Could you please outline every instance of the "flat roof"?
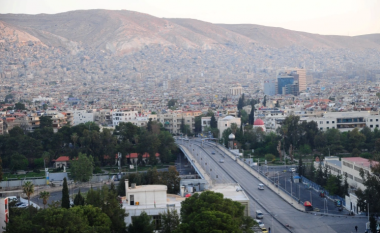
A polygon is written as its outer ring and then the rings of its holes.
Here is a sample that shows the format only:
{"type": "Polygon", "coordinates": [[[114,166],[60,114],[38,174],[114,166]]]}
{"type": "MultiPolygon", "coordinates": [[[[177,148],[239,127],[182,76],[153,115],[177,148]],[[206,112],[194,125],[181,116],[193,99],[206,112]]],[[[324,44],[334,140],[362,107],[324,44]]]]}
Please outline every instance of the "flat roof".
{"type": "Polygon", "coordinates": [[[341,168],[342,166],[342,162],[338,160],[327,160],[325,161],[329,164],[332,164],[336,166],[341,168]]]}
{"type": "Polygon", "coordinates": [[[218,184],[209,190],[223,194],[224,198],[232,199],[234,201],[249,201],[249,199],[244,192],[244,191],[236,191],[238,187],[241,190],[242,190],[240,186],[236,185],[226,184],[218,184]]]}
{"type": "Polygon", "coordinates": [[[352,163],[355,163],[356,165],[360,165],[364,167],[370,168],[372,163],[372,165],[376,165],[379,163],[375,161],[371,161],[367,159],[359,157],[349,157],[347,158],[342,158],[342,160],[348,161],[352,163]]]}
{"type": "Polygon", "coordinates": [[[156,191],[154,190],[160,191],[167,190],[167,186],[165,185],[139,185],[141,186],[137,186],[134,188],[129,187],[127,191],[128,192],[137,192],[152,191],[156,191]]]}

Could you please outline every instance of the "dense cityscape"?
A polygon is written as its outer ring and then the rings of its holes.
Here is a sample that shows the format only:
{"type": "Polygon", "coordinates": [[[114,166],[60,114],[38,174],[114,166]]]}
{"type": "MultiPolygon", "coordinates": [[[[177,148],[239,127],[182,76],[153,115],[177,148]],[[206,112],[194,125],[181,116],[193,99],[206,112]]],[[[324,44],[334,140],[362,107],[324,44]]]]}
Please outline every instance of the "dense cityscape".
{"type": "Polygon", "coordinates": [[[380,40],[377,34],[341,38],[252,25],[274,41],[259,40],[235,25],[214,24],[188,19],[163,19],[132,11],[89,10],[47,15],[0,14],[0,188],[0,232],[16,233],[39,232],[192,232],[379,232],[380,196],[380,40]],[[284,36],[280,40],[276,35],[304,35],[302,43],[284,36]]]}

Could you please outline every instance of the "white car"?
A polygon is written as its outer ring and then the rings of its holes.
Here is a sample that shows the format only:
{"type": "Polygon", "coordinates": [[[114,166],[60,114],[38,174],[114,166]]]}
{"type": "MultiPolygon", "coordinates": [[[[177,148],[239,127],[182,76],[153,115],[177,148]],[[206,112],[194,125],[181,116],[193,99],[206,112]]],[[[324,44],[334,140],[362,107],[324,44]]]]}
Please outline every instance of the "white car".
{"type": "Polygon", "coordinates": [[[259,191],[260,190],[264,190],[264,185],[260,183],[258,186],[259,191]]]}
{"type": "Polygon", "coordinates": [[[294,168],[290,168],[289,171],[292,172],[296,172],[296,169],[294,168]]]}
{"type": "Polygon", "coordinates": [[[254,219],[255,222],[257,222],[260,228],[264,228],[265,227],[264,223],[260,220],[258,219],[254,219]]]}
{"type": "Polygon", "coordinates": [[[219,160],[220,163],[224,163],[224,160],[222,159],[219,160]]]}

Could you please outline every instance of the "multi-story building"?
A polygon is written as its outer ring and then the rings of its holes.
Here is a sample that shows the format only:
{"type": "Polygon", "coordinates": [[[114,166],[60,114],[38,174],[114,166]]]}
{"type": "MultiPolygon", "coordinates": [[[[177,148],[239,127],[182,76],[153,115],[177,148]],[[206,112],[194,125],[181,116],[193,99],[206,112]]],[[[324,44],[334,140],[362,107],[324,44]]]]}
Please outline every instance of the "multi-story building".
{"type": "MultiPolygon", "coordinates": [[[[366,188],[363,183],[363,180],[360,174],[360,172],[362,169],[365,173],[372,174],[371,167],[378,164],[378,162],[371,161],[367,159],[359,157],[351,157],[341,158],[341,162],[338,157],[334,156],[330,156],[325,158],[322,164],[323,169],[326,166],[332,174],[337,176],[340,175],[344,179],[347,175],[347,182],[349,185],[349,195],[345,195],[346,208],[356,213],[361,211],[357,204],[358,202],[358,198],[353,192],[358,189],[365,190],[366,188]]],[[[316,168],[319,166],[319,162],[315,162],[314,164],[316,168]]]]}
{"type": "Polygon", "coordinates": [[[277,81],[276,94],[286,94],[286,85],[293,84],[294,82],[294,77],[284,72],[279,72],[278,76],[277,77],[277,81]]]}
{"type": "Polygon", "coordinates": [[[89,122],[93,122],[94,120],[94,111],[92,110],[74,110],[73,113],[73,126],[83,123],[89,122]]]}
{"type": "Polygon", "coordinates": [[[202,116],[201,121],[202,132],[204,132],[204,131],[206,127],[210,127],[211,125],[211,117],[203,117],[202,116]]]}
{"type": "Polygon", "coordinates": [[[375,128],[379,128],[380,124],[380,116],[377,111],[372,113],[367,111],[359,112],[328,112],[323,115],[323,117],[308,118],[307,121],[313,121],[317,122],[319,130],[337,129],[343,132],[351,130],[358,128],[360,129],[366,126],[373,130],[375,128]]]}
{"type": "Polygon", "coordinates": [[[264,94],[269,96],[273,96],[276,95],[276,80],[265,80],[264,83],[264,94]]]}
{"type": "Polygon", "coordinates": [[[160,114],[157,116],[157,120],[162,123],[167,130],[171,133],[176,134],[181,133],[181,130],[180,132],[182,122],[187,125],[189,125],[189,126],[191,133],[194,132],[195,126],[195,116],[199,116],[203,113],[200,111],[175,111],[168,113],[160,114]]]}
{"type": "Polygon", "coordinates": [[[227,116],[223,118],[222,117],[218,118],[217,124],[219,131],[219,138],[221,138],[224,131],[225,130],[231,127],[231,124],[235,123],[239,129],[241,125],[241,120],[242,119],[231,116],[227,116]]]}
{"type": "Polygon", "coordinates": [[[118,125],[119,125],[120,122],[130,122],[135,125],[140,127],[142,126],[146,126],[150,119],[153,121],[157,121],[157,115],[153,114],[141,114],[136,111],[132,111],[126,110],[117,109],[112,112],[112,123],[114,127],[118,125]]]}

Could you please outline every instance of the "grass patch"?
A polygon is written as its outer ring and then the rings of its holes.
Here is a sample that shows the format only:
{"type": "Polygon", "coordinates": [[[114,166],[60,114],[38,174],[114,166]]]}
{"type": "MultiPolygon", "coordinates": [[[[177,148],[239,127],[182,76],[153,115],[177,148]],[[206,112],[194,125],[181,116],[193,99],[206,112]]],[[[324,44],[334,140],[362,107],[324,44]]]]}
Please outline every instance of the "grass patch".
{"type": "Polygon", "coordinates": [[[26,178],[37,177],[45,177],[45,176],[44,172],[37,173],[33,172],[29,172],[25,174],[16,175],[18,174],[4,174],[3,176],[3,180],[10,179],[24,179],[26,176],[26,178]]]}
{"type": "MultiPolygon", "coordinates": [[[[160,165],[148,166],[139,166],[137,167],[137,171],[146,171],[150,169],[150,168],[154,168],[159,169],[166,168],[170,165],[166,165],[158,164],[160,165]]],[[[112,168],[107,167],[102,169],[109,171],[111,173],[116,173],[118,172],[118,168],[116,167],[110,167],[112,168]]],[[[122,172],[134,172],[136,171],[136,167],[135,165],[134,169],[129,169],[129,166],[125,167],[122,167],[122,172]]]]}

